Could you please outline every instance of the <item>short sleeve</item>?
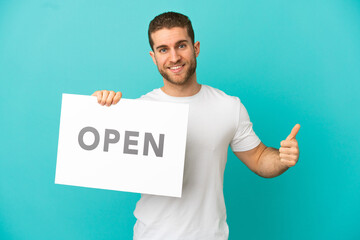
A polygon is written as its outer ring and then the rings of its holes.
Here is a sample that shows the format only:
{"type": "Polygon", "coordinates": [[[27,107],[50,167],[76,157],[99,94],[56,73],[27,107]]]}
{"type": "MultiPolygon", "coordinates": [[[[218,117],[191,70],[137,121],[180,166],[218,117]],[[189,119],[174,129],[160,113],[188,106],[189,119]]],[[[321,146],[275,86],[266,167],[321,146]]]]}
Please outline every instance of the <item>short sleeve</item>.
{"type": "Polygon", "coordinates": [[[239,98],[235,98],[237,99],[238,108],[237,106],[238,111],[237,116],[237,127],[233,138],[230,144],[230,146],[233,152],[238,152],[251,150],[252,149],[259,145],[261,141],[255,133],[252,126],[253,126],[252,122],[251,122],[247,111],[245,107],[241,102],[239,98]]]}

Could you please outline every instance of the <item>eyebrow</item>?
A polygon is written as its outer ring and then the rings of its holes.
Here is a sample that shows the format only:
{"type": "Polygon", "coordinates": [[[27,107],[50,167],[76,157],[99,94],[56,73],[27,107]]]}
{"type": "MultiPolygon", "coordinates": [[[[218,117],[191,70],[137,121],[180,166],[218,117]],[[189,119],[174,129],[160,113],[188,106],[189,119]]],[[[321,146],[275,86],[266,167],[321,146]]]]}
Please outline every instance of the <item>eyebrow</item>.
{"type": "MultiPolygon", "coordinates": [[[[181,40],[175,43],[177,44],[174,45],[179,45],[179,44],[184,42],[188,43],[188,40],[181,40]]],[[[157,47],[156,46],[156,50],[160,48],[169,47],[166,45],[161,45],[157,47]]]]}

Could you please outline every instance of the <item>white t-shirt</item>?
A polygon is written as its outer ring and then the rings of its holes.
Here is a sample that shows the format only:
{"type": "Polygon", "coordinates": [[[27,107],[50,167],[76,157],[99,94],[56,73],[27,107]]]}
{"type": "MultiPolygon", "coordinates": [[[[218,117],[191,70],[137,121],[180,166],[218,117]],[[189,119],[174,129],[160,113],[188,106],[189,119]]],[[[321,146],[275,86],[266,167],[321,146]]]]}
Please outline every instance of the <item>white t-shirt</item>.
{"type": "Polygon", "coordinates": [[[180,198],[143,194],[137,204],[134,214],[137,219],[134,229],[134,240],[228,240],[229,229],[226,220],[226,211],[223,193],[223,179],[229,143],[233,152],[246,151],[252,149],[260,144],[260,140],[254,132],[246,109],[237,97],[230,96],[219,90],[203,84],[199,93],[189,97],[173,97],[166,94],[160,89],[156,89],[141,97],[142,100],[175,102],[189,104],[189,113],[184,171],[182,197],[180,198]]]}

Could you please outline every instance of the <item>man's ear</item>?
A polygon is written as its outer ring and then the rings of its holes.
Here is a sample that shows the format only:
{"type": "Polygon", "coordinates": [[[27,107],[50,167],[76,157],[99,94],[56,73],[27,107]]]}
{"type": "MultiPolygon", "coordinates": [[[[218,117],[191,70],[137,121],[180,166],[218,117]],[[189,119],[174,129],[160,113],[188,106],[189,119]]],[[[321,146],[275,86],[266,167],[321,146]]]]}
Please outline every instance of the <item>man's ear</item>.
{"type": "Polygon", "coordinates": [[[194,43],[194,48],[196,55],[197,58],[200,52],[200,42],[198,41],[194,43]]]}
{"type": "Polygon", "coordinates": [[[152,51],[149,52],[149,53],[152,58],[153,61],[156,66],[157,64],[155,57],[155,53],[152,51]]]}

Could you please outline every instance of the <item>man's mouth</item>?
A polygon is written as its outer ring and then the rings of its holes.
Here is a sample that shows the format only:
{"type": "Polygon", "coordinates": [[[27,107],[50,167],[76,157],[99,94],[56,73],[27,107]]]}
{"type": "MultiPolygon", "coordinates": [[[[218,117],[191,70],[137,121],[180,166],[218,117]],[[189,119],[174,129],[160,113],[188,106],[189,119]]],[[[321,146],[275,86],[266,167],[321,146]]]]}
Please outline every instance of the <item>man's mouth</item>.
{"type": "Polygon", "coordinates": [[[170,71],[172,71],[174,73],[178,73],[184,68],[185,64],[181,64],[183,65],[177,65],[170,67],[169,66],[170,71]]]}

